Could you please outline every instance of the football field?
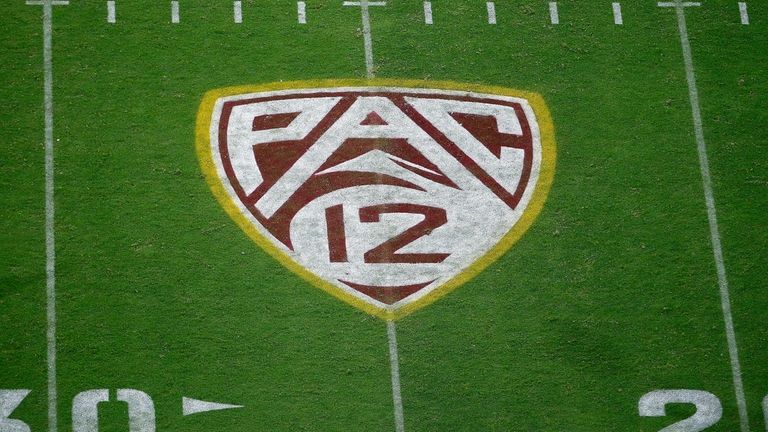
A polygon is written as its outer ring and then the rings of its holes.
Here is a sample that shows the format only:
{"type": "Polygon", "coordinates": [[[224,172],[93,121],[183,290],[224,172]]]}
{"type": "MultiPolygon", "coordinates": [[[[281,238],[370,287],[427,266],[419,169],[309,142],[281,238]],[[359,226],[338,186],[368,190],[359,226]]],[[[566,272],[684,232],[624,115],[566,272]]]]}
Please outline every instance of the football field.
{"type": "Polygon", "coordinates": [[[0,3],[0,138],[0,432],[311,431],[768,432],[768,5],[765,1],[441,0],[241,0],[6,0],[0,3]]]}

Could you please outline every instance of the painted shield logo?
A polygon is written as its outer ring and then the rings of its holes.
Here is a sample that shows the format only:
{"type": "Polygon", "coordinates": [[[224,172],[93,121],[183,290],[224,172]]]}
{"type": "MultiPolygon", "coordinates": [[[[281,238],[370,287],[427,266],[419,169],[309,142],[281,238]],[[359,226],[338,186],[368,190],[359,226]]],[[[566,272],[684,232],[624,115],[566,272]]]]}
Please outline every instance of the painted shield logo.
{"type": "Polygon", "coordinates": [[[503,253],[523,234],[541,209],[553,177],[555,154],[553,130],[547,109],[539,95],[505,89],[446,83],[389,81],[378,80],[283,83],[265,86],[222,89],[207,93],[199,111],[197,133],[198,154],[209,183],[218,200],[249,236],[279,261],[316,286],[365,311],[386,319],[395,319],[422,307],[470,279],[503,253]]]}

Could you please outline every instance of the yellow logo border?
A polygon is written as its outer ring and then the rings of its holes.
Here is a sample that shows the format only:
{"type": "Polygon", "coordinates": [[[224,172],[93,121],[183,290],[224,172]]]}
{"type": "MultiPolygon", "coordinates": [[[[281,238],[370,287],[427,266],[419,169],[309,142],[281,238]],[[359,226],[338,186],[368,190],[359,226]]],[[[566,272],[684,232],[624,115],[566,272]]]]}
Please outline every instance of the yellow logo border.
{"type": "Polygon", "coordinates": [[[492,86],[441,81],[401,80],[395,79],[341,79],[282,82],[222,88],[209,91],[204,95],[198,111],[196,125],[196,149],[200,165],[210,189],[227,213],[253,241],[279,262],[311,284],[339,299],[367,313],[385,320],[394,321],[430,304],[472,279],[510,249],[530,227],[541,211],[553,183],[556,159],[555,131],[549,111],[542,97],[536,93],[492,86]],[[296,262],[266,239],[240,211],[224,189],[216,169],[211,153],[210,130],[214,105],[219,98],[241,94],[296,89],[326,88],[328,87],[395,87],[454,90],[499,95],[526,99],[533,109],[540,129],[542,157],[537,185],[530,202],[520,219],[498,243],[466,269],[445,283],[418,300],[393,311],[369,304],[347,293],[340,288],[320,278],[296,262]]]}

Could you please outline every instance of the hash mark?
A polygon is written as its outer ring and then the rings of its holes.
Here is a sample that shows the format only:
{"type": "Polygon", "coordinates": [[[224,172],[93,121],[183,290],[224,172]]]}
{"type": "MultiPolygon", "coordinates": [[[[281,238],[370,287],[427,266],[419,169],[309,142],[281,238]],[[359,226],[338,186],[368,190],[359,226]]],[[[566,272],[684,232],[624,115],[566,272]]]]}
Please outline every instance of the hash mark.
{"type": "Polygon", "coordinates": [[[306,24],[306,3],[303,1],[298,1],[297,3],[298,23],[301,24],[306,24]]]}
{"type": "Polygon", "coordinates": [[[622,15],[621,4],[617,2],[612,3],[614,18],[614,23],[617,25],[623,25],[623,19],[622,15]]]}
{"type": "Polygon", "coordinates": [[[234,21],[237,25],[242,23],[242,2],[238,0],[239,1],[234,1],[233,6],[234,21]]]}
{"type": "Polygon", "coordinates": [[[740,14],[741,24],[744,25],[749,25],[749,19],[746,2],[738,2],[740,14]]]}
{"type": "Polygon", "coordinates": [[[490,1],[486,3],[487,7],[488,19],[488,23],[494,25],[496,24],[496,13],[495,6],[494,2],[490,1]]]}
{"type": "Polygon", "coordinates": [[[171,22],[174,24],[178,24],[180,21],[179,6],[179,2],[175,0],[171,2],[171,22]]]}
{"type": "Polygon", "coordinates": [[[559,18],[558,7],[557,2],[549,2],[549,7],[551,23],[555,25],[559,24],[559,18]]]}
{"type": "Polygon", "coordinates": [[[111,0],[107,2],[107,22],[111,24],[117,23],[116,22],[116,14],[115,1],[111,0]]]}

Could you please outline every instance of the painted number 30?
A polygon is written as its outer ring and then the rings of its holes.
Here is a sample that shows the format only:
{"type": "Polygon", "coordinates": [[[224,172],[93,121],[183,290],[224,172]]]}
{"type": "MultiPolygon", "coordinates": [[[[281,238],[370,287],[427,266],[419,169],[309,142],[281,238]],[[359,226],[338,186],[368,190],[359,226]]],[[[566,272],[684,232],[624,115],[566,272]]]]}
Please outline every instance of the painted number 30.
{"type": "MultiPolygon", "coordinates": [[[[666,415],[666,405],[671,404],[694,404],[697,411],[690,417],[663,428],[658,432],[697,432],[702,431],[716,424],[722,417],[722,406],[718,398],[711,393],[699,390],[656,390],[643,395],[638,402],[639,415],[645,417],[662,417],[666,415]]],[[[128,404],[129,432],[155,432],[155,416],[154,405],[150,397],[145,392],[129,389],[119,389],[117,393],[117,400],[128,404]]],[[[108,389],[82,391],[73,399],[72,414],[72,427],[75,432],[99,432],[97,404],[110,401],[108,389]]],[[[0,432],[31,432],[30,427],[24,421],[10,418],[12,414],[32,390],[0,390],[0,432]]],[[[768,395],[762,402],[766,425],[768,430],[768,395]]],[[[188,415],[185,404],[184,415],[188,415]]]]}

